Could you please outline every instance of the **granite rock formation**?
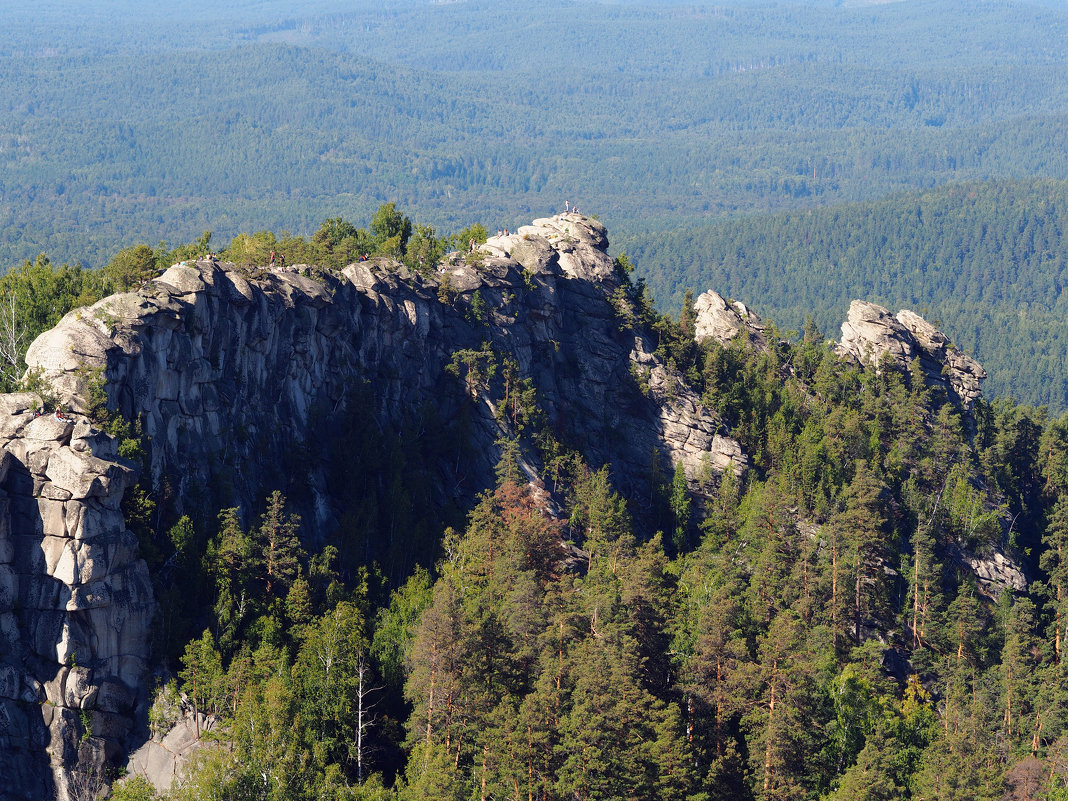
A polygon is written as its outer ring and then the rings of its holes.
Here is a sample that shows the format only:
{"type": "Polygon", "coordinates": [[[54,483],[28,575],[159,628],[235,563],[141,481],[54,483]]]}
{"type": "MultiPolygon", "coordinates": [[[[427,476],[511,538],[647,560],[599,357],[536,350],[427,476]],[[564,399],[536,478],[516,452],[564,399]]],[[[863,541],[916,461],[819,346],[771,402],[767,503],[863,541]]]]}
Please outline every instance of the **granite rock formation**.
{"type": "Polygon", "coordinates": [[[979,382],[987,375],[979,363],[956,348],[942,332],[913,312],[904,309],[894,316],[885,307],[855,299],[850,306],[847,320],[843,324],[839,352],[875,369],[890,365],[907,372],[912,361],[917,358],[927,385],[941,390],[969,411],[980,394],[979,382]]]}
{"type": "Polygon", "coordinates": [[[708,290],[700,295],[694,302],[695,324],[695,340],[699,343],[711,338],[724,346],[744,332],[748,341],[760,347],[766,347],[765,327],[760,317],[739,301],[728,302],[716,291],[708,290]]]}
{"type": "Polygon", "coordinates": [[[134,470],[118,457],[114,441],[85,421],[38,415],[33,409],[34,395],[0,395],[0,434],[3,446],[0,462],[0,655],[0,774],[5,778],[2,798],[75,797],[101,783],[103,762],[122,759],[122,742],[131,729],[133,710],[146,667],[148,632],[155,604],[145,563],[137,557],[137,540],[126,528],[119,506],[124,490],[136,480],[134,470]]]}
{"type": "MultiPolygon", "coordinates": [[[[359,409],[365,425],[398,426],[427,403],[447,422],[475,402],[468,435],[472,455],[460,471],[458,458],[440,466],[439,492],[465,502],[493,482],[500,435],[509,431],[502,379],[463,382],[445,370],[458,353],[477,350],[514,363],[518,376],[531,379],[553,429],[594,466],[610,463],[619,487],[641,499],[653,452],[667,464],[682,463],[695,491],[717,472],[746,470],[746,455],[678,373],[659,361],[646,333],[622,323],[611,298],[618,287],[603,225],[578,214],[542,219],[422,275],[386,258],[353,264],[337,275],[302,266],[267,271],[242,269],[210,259],[176,265],[137,291],[116,295],[71,313],[31,345],[26,362],[41,373],[72,418],[34,417],[30,395],[0,397],[0,433],[4,438],[0,508],[0,738],[0,774],[11,778],[4,798],[74,797],[73,778],[97,776],[130,745],[134,706],[144,691],[149,628],[154,606],[149,576],[118,508],[123,491],[135,481],[134,471],[86,418],[93,383],[104,386],[112,408],[143,425],[148,453],[146,482],[167,485],[177,511],[254,505],[268,490],[301,488],[299,510],[310,532],[329,530],[345,511],[346,495],[331,491],[328,440],[359,409]],[[373,399],[370,410],[355,403],[361,392],[373,399]]],[[[527,470],[537,472],[536,454],[524,453],[527,470]]]]}

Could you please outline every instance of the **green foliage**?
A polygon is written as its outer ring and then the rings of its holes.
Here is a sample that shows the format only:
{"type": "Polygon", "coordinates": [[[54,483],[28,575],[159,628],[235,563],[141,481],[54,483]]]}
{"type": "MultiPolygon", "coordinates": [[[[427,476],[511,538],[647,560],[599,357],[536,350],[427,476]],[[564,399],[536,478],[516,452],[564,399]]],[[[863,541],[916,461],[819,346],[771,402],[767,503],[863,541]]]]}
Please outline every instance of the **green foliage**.
{"type": "Polygon", "coordinates": [[[464,252],[470,252],[472,242],[477,246],[485,243],[489,237],[489,233],[485,226],[480,223],[476,223],[461,230],[447,239],[447,248],[464,252]]]}
{"type": "Polygon", "coordinates": [[[160,265],[162,253],[158,252],[147,245],[142,244],[119,250],[101,270],[101,280],[104,294],[135,290],[145,282],[155,277],[170,264],[160,265]]]}
{"type": "Polygon", "coordinates": [[[435,229],[431,226],[419,224],[415,226],[415,232],[407,242],[405,252],[405,261],[409,267],[425,274],[430,274],[444,255],[446,247],[445,241],[438,238],[435,229]]]}
{"type": "Polygon", "coordinates": [[[467,315],[470,321],[478,325],[487,325],[491,312],[480,291],[476,290],[471,297],[467,315]]]}
{"type": "Polygon", "coordinates": [[[272,232],[260,232],[253,234],[243,233],[237,234],[223,252],[223,257],[240,267],[249,268],[256,266],[262,267],[268,265],[271,251],[281,251],[281,247],[272,232]]]}
{"type": "Polygon", "coordinates": [[[148,721],[151,734],[155,737],[163,737],[182,717],[181,699],[177,687],[177,683],[173,680],[158,688],[148,713],[148,721]]]}
{"type": "Polygon", "coordinates": [[[36,367],[27,370],[15,386],[16,390],[31,393],[38,397],[33,406],[38,411],[45,412],[49,409],[57,409],[59,400],[51,385],[44,377],[42,368],[36,367]]]}
{"type": "Polygon", "coordinates": [[[690,520],[691,501],[687,479],[683,463],[679,461],[676,465],[671,486],[670,505],[674,521],[674,529],[672,535],[672,542],[677,552],[686,550],[690,520]]]}
{"type": "Polygon", "coordinates": [[[389,606],[379,610],[370,652],[379,666],[383,678],[392,685],[398,686],[403,683],[404,671],[410,651],[413,631],[423,611],[432,601],[430,574],[424,569],[417,569],[398,590],[391,593],[389,606]]]}
{"type": "Polygon", "coordinates": [[[393,201],[381,206],[375,213],[371,220],[370,229],[377,253],[399,258],[404,252],[412,233],[412,224],[410,219],[397,210],[393,201]]]}
{"type": "Polygon", "coordinates": [[[480,350],[468,349],[459,350],[454,353],[450,363],[445,369],[451,374],[463,380],[467,394],[473,399],[477,399],[480,392],[484,391],[489,388],[490,382],[496,373],[498,365],[497,356],[489,343],[484,343],[480,350]]]}
{"type": "Polygon", "coordinates": [[[85,270],[79,265],[58,267],[42,254],[33,261],[28,260],[19,268],[11,270],[0,278],[0,390],[7,392],[15,391],[18,381],[26,369],[24,354],[30,343],[41,333],[55,326],[64,315],[75,307],[89,305],[101,297],[102,288],[99,275],[85,270]]]}
{"type": "Polygon", "coordinates": [[[153,786],[147,779],[141,776],[133,776],[116,783],[108,797],[112,801],[155,801],[157,795],[153,786]]]}
{"type": "Polygon", "coordinates": [[[191,641],[186,649],[179,674],[184,689],[194,706],[196,712],[218,712],[223,703],[223,670],[222,661],[210,631],[205,630],[200,639],[191,641]]]}

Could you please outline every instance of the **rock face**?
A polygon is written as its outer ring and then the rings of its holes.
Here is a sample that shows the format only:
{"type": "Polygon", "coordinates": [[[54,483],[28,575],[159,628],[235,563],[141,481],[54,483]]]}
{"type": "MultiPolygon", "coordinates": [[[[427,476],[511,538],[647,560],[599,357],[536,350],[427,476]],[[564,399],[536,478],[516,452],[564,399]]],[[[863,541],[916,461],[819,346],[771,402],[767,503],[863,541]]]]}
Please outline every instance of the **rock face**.
{"type": "Polygon", "coordinates": [[[995,551],[987,557],[981,557],[967,550],[960,549],[952,554],[959,564],[968,566],[976,577],[978,591],[992,601],[996,601],[1003,591],[1022,592],[1027,589],[1027,579],[1020,566],[1001,552],[995,551]]]}
{"type": "Polygon", "coordinates": [[[0,434],[3,438],[0,490],[0,776],[4,776],[3,798],[73,797],[102,777],[86,768],[122,758],[121,742],[131,728],[132,713],[146,666],[148,631],[155,605],[147,569],[137,555],[137,541],[125,527],[119,505],[124,490],[135,481],[134,471],[117,456],[114,442],[85,422],[34,414],[31,395],[0,395],[0,434]]]}
{"type": "MultiPolygon", "coordinates": [[[[442,491],[467,500],[493,482],[500,435],[509,431],[503,368],[484,381],[454,376],[445,369],[465,353],[486,352],[499,368],[509,361],[520,379],[531,379],[552,429],[594,467],[609,463],[619,486],[639,499],[647,492],[652,453],[670,465],[682,463],[695,491],[721,470],[745,471],[747,460],[740,447],[678,374],[658,361],[647,335],[622,323],[611,298],[617,284],[603,226],[590,218],[569,214],[538,220],[422,277],[384,258],[349,266],[338,276],[300,267],[250,273],[209,259],[175,266],[137,292],[116,295],[68,315],[30,347],[26,362],[40,370],[77,422],[32,416],[30,396],[0,397],[0,428],[4,442],[0,513],[0,738],[0,776],[12,777],[6,797],[44,798],[55,789],[61,799],[72,797],[71,776],[92,774],[128,747],[131,713],[144,679],[153,602],[149,576],[118,508],[122,493],[136,478],[109,438],[95,432],[83,416],[93,381],[104,383],[111,406],[142,423],[147,437],[149,481],[167,484],[177,509],[251,507],[270,489],[300,490],[298,508],[310,530],[329,530],[345,511],[346,495],[330,491],[329,436],[353,414],[362,391],[373,400],[364,425],[394,427],[429,403],[446,422],[476,401],[467,438],[474,448],[462,472],[442,464],[442,491]]],[[[526,453],[531,472],[537,455],[526,453]]]]}
{"type": "Polygon", "coordinates": [[[760,347],[766,347],[765,329],[761,318],[742,303],[736,301],[729,303],[715,291],[709,290],[700,295],[694,302],[695,322],[695,341],[701,342],[711,339],[725,345],[744,332],[748,341],[760,347]]]}
{"type": "Polygon", "coordinates": [[[979,383],[987,374],[976,361],[953,346],[945,335],[918,315],[905,309],[894,316],[885,308],[869,302],[854,300],[850,306],[848,318],[842,325],[842,337],[838,352],[856,359],[861,363],[879,368],[890,364],[906,372],[913,359],[918,358],[927,384],[943,390],[966,410],[970,410],[980,393],[979,383]]]}
{"type": "Polygon", "coordinates": [[[210,746],[211,741],[202,739],[205,732],[210,732],[215,726],[217,719],[185,708],[181,718],[165,731],[157,733],[129,756],[128,775],[145,777],[160,791],[168,791],[200,749],[210,746]]]}

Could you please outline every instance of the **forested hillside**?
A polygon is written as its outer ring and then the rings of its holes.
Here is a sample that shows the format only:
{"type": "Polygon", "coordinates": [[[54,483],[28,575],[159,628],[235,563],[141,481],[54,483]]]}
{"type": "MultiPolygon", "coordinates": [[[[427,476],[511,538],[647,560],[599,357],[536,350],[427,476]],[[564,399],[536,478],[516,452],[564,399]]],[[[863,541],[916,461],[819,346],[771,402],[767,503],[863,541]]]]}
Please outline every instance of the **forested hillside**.
{"type": "Polygon", "coordinates": [[[871,203],[836,206],[774,216],[756,216],[685,230],[628,237],[617,244],[634,257],[654,294],[665,308],[677,307],[687,286],[699,292],[709,287],[746,303],[783,327],[800,331],[809,315],[830,337],[836,337],[851,300],[859,298],[897,308],[909,308],[938,321],[958,346],[975,355],[989,372],[985,393],[1060,410],[1068,408],[1068,292],[1068,183],[1055,181],[965,184],[923,194],[902,195],[871,203]]]}
{"type": "MultiPolygon", "coordinates": [[[[505,436],[497,481],[457,529],[427,501],[426,475],[410,472],[460,444],[420,433],[366,435],[348,458],[359,516],[302,543],[287,498],[271,492],[255,510],[221,509],[215,518],[178,515],[168,486],[134,488],[122,506],[162,604],[153,646],[159,677],[148,722],[158,736],[193,713],[210,714],[195,763],[169,793],[170,798],[483,798],[1000,799],[1008,790],[1056,800],[1065,795],[1064,603],[1068,597],[1062,557],[1068,478],[1068,419],[1002,399],[964,411],[924,384],[920,371],[862,370],[837,356],[811,324],[797,342],[766,329],[770,350],[743,342],[695,344],[689,304],[677,320],[659,314],[620,258],[606,292],[614,312],[611,331],[621,343],[649,336],[678,383],[654,389],[637,366],[629,390],[636,406],[650,393],[693,391],[743,446],[750,469],[744,474],[685,471],[651,458],[640,505],[620,494],[618,465],[589,463],[580,455],[584,420],[552,421],[537,385],[490,349],[458,352],[440,392],[472,409],[487,403],[505,436]],[[364,562],[346,534],[357,524],[365,542],[393,543],[398,516],[424,545],[403,557],[418,564],[407,581],[392,583],[380,564],[364,562]],[[559,512],[532,491],[519,460],[543,465],[536,482],[555,493],[559,512]]],[[[409,264],[377,263],[390,275],[432,270],[446,244],[387,205],[362,229],[329,219],[309,241],[264,234],[236,236],[225,253],[253,274],[280,242],[313,264],[307,276],[326,275],[365,249],[409,264]]],[[[12,274],[45,314],[101,289],[78,272],[41,263],[12,274]]],[[[175,254],[136,248],[118,255],[102,274],[116,288],[139,286],[175,254]]],[[[469,300],[470,325],[520,326],[509,291],[469,300]]],[[[98,422],[121,436],[124,454],[138,459],[137,428],[97,408],[98,422]]],[[[155,797],[144,781],[117,785],[116,799],[155,797]]],[[[542,279],[526,272],[515,280],[533,293],[542,279]]],[[[91,742],[93,717],[86,716],[81,733],[91,742]]],[[[472,227],[460,242],[486,236],[472,227]]],[[[446,287],[439,302],[459,303],[446,287]]],[[[204,241],[176,254],[203,251],[204,241]]]]}

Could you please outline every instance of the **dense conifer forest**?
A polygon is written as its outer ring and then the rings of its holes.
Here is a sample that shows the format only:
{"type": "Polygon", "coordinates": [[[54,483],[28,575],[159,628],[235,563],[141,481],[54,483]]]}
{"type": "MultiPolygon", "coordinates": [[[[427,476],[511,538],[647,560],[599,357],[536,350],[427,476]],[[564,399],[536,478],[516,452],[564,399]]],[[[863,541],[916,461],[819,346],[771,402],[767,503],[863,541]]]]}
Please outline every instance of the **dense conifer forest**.
{"type": "Polygon", "coordinates": [[[394,201],[438,228],[457,228],[477,219],[496,229],[562,208],[565,198],[612,221],[616,233],[654,225],[661,230],[733,214],[880,197],[893,191],[987,178],[1068,177],[1065,113],[1068,22],[1061,6],[1030,3],[975,3],[966,14],[948,0],[833,8],[823,4],[642,6],[587,3],[402,3],[385,11],[376,4],[307,3],[299,15],[282,3],[170,7],[102,0],[88,9],[62,11],[62,3],[13,4],[0,48],[0,265],[10,268],[43,252],[56,261],[99,267],[117,250],[140,242],[188,242],[210,228],[222,239],[260,227],[309,235],[325,217],[365,218],[383,202],[394,201]]]}

